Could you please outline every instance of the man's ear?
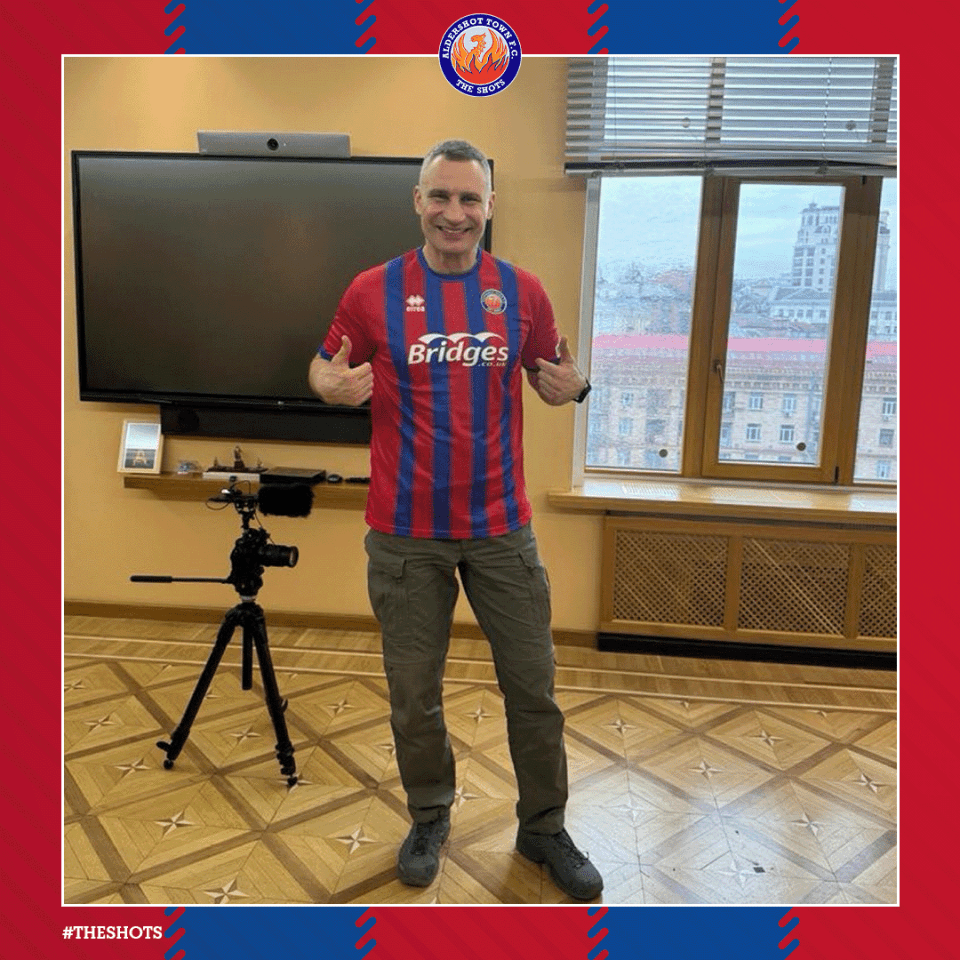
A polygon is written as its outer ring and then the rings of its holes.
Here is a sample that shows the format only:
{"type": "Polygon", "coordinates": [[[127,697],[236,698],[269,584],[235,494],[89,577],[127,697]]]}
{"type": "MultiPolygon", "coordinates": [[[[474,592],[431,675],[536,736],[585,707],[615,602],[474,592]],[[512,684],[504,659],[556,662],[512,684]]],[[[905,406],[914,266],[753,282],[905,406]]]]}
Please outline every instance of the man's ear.
{"type": "Polygon", "coordinates": [[[491,191],[487,202],[486,219],[489,220],[492,216],[494,206],[495,196],[495,192],[491,191]]]}
{"type": "Polygon", "coordinates": [[[420,190],[419,185],[415,185],[413,189],[413,197],[415,210],[418,215],[422,213],[422,196],[420,190]]]}

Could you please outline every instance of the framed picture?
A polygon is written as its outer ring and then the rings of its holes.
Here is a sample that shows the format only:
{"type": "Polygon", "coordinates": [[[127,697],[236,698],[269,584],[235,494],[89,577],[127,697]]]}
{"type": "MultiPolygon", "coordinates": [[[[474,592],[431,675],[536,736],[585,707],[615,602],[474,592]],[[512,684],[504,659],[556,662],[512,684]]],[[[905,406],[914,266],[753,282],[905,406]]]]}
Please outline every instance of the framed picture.
{"type": "Polygon", "coordinates": [[[160,473],[162,441],[161,425],[157,422],[145,422],[125,421],[123,427],[117,471],[129,473],[160,473]]]}

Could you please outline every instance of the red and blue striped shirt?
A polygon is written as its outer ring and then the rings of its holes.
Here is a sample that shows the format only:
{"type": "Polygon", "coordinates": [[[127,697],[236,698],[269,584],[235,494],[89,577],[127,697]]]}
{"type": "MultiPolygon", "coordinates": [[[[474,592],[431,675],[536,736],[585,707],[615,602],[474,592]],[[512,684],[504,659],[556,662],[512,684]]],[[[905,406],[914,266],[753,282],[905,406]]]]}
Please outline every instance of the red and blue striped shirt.
{"type": "Polygon", "coordinates": [[[343,296],[319,354],[329,360],[338,351],[344,333],[352,341],[351,366],[370,361],[373,369],[371,475],[366,516],[368,525],[381,532],[404,536],[445,539],[472,539],[502,535],[528,523],[532,513],[524,482],[522,446],[522,368],[536,369],[536,358],[556,360],[558,338],[552,306],[538,278],[481,250],[473,270],[455,276],[433,272],[419,249],[357,275],[343,296]]]}

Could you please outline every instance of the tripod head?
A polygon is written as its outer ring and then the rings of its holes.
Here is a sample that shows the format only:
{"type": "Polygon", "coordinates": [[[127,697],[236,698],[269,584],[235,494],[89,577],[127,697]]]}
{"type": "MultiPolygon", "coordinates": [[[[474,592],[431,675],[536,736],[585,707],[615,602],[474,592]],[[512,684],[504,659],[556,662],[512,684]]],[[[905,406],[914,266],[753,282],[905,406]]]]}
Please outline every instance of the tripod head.
{"type": "Polygon", "coordinates": [[[307,516],[312,508],[313,491],[308,485],[264,485],[258,494],[244,493],[238,489],[236,481],[207,502],[233,504],[241,519],[242,533],[235,543],[230,556],[231,572],[227,578],[197,577],[180,577],[149,575],[133,575],[130,579],[134,582],[212,582],[232,584],[244,600],[255,598],[262,585],[264,568],[270,566],[295,567],[300,554],[295,546],[285,546],[271,543],[268,532],[260,526],[250,527],[258,508],[265,514],[289,516],[307,516]]]}

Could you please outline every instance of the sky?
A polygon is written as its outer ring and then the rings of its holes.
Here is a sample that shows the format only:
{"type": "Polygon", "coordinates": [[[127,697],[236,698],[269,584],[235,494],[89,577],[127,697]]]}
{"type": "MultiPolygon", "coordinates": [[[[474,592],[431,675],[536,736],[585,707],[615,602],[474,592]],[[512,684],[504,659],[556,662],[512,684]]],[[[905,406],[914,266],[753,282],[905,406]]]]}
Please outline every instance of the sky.
{"type": "MultiPolygon", "coordinates": [[[[598,260],[638,260],[654,271],[674,266],[693,268],[697,239],[701,178],[690,176],[655,176],[647,177],[606,177],[602,184],[598,260]]],[[[742,277],[775,277],[790,272],[801,212],[812,201],[823,207],[839,205],[843,189],[834,184],[753,184],[742,185],[735,272],[742,277]]],[[[891,210],[888,222],[892,232],[889,284],[895,283],[897,220],[897,179],[885,178],[881,209],[891,210]]]]}

